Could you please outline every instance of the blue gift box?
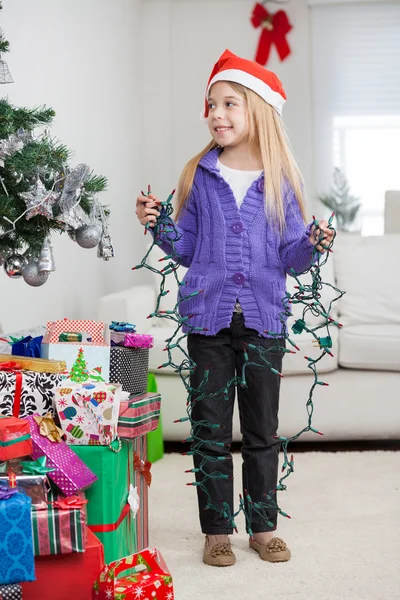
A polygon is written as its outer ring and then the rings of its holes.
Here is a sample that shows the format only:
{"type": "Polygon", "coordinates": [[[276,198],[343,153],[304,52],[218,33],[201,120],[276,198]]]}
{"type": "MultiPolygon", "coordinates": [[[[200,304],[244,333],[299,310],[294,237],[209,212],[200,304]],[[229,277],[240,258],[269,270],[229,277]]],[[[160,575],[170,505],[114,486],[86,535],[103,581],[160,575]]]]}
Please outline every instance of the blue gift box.
{"type": "Polygon", "coordinates": [[[7,494],[3,485],[0,494],[0,584],[10,584],[25,581],[31,581],[35,580],[32,524],[31,517],[31,498],[21,493],[9,489],[7,494]]]}

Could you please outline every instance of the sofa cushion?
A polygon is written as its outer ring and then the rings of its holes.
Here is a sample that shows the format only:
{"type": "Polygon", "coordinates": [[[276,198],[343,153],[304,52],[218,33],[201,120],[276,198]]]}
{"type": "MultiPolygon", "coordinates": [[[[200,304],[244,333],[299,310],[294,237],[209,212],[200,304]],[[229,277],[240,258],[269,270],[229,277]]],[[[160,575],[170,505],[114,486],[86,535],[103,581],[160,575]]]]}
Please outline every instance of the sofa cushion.
{"type": "MultiPolygon", "coordinates": [[[[310,363],[303,357],[310,356],[317,359],[321,351],[312,344],[313,339],[311,334],[303,334],[297,335],[291,335],[291,339],[295,342],[300,349],[300,352],[296,351],[288,342],[287,347],[294,350],[296,354],[286,354],[283,363],[283,375],[310,374],[310,369],[306,366],[310,363]]],[[[167,327],[154,327],[146,332],[154,336],[154,346],[150,352],[149,367],[150,371],[155,373],[159,372],[157,367],[168,361],[168,356],[164,349],[166,345],[165,340],[174,334],[175,328],[170,325],[167,327]]],[[[334,371],[338,365],[338,359],[336,350],[338,338],[338,332],[336,327],[331,327],[330,332],[333,342],[332,352],[334,357],[327,356],[317,364],[317,373],[324,373],[334,371]]],[[[178,366],[185,357],[179,349],[172,349],[172,359],[178,366]]],[[[174,374],[172,367],[162,368],[162,374],[174,374]]],[[[185,351],[187,350],[186,341],[186,337],[180,342],[185,351]]],[[[321,338],[327,335],[322,328],[320,331],[321,338]]]]}
{"type": "Polygon", "coordinates": [[[344,325],[367,324],[400,324],[400,278],[397,273],[400,248],[400,234],[392,234],[366,237],[356,234],[339,233],[334,247],[336,280],[338,288],[346,292],[339,302],[339,319],[344,325]]]}
{"type": "Polygon", "coordinates": [[[339,364],[343,367],[356,369],[400,371],[400,325],[396,324],[387,325],[383,324],[365,324],[345,327],[340,333],[339,364]]]}

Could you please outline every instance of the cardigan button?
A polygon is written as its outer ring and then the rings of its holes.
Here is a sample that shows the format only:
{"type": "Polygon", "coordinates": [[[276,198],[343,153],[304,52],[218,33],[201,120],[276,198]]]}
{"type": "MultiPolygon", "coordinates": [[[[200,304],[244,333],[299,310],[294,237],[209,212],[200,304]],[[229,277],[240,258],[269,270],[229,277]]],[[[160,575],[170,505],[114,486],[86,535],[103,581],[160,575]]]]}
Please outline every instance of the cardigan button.
{"type": "Polygon", "coordinates": [[[260,192],[263,192],[264,190],[264,178],[262,178],[258,183],[258,188],[260,192]]]}
{"type": "Polygon", "coordinates": [[[239,221],[234,223],[233,223],[231,227],[232,231],[236,234],[238,234],[242,232],[243,230],[243,224],[239,221]]]}
{"type": "Polygon", "coordinates": [[[242,285],[243,284],[245,280],[245,276],[241,273],[235,273],[233,276],[233,280],[235,284],[240,285],[242,285]]]}

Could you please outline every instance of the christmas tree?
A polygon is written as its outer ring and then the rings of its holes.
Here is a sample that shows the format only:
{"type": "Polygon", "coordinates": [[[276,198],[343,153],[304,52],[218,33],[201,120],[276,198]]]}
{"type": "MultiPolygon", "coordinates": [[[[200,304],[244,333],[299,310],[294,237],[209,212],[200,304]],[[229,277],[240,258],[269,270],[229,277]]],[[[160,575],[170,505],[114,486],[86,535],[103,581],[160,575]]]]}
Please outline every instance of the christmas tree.
{"type": "MultiPolygon", "coordinates": [[[[93,174],[87,164],[80,164],[74,168],[67,165],[71,154],[64,145],[51,138],[47,129],[56,114],[53,110],[45,107],[33,108],[14,107],[5,99],[0,99],[0,261],[9,277],[18,278],[22,276],[27,283],[35,286],[42,285],[55,268],[50,239],[52,232],[66,233],[83,248],[98,247],[98,255],[106,261],[114,255],[107,224],[108,210],[97,200],[96,195],[105,189],[107,181],[104,177],[93,174]]],[[[8,42],[0,35],[0,52],[8,52],[8,42]]],[[[7,82],[13,81],[10,76],[7,82]]]]}
{"type": "Polygon", "coordinates": [[[83,348],[79,348],[78,357],[73,365],[69,375],[69,378],[74,382],[81,383],[87,381],[89,378],[89,374],[86,361],[84,357],[83,348]]]}

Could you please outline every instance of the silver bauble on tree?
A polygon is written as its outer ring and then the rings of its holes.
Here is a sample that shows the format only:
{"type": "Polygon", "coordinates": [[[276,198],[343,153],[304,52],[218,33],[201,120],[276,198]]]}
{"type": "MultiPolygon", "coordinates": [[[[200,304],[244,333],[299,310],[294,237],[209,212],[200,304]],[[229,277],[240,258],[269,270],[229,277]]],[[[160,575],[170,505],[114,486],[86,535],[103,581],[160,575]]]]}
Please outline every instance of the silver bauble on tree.
{"type": "Polygon", "coordinates": [[[26,283],[34,287],[38,287],[44,284],[47,280],[49,275],[49,271],[40,271],[38,267],[38,262],[34,261],[30,262],[23,268],[22,273],[23,278],[26,283]]]}
{"type": "Polygon", "coordinates": [[[102,233],[101,227],[96,224],[92,224],[88,225],[84,225],[78,228],[75,232],[76,241],[81,247],[86,248],[92,248],[96,247],[99,243],[101,239],[102,233]]]}
{"type": "Polygon", "coordinates": [[[27,261],[23,255],[17,254],[13,254],[6,258],[4,262],[4,269],[7,275],[11,278],[16,279],[21,277],[23,269],[26,265],[27,261]]]}
{"type": "Polygon", "coordinates": [[[46,272],[48,273],[56,270],[52,247],[48,238],[46,238],[42,246],[38,260],[38,270],[41,272],[46,272]]]}

